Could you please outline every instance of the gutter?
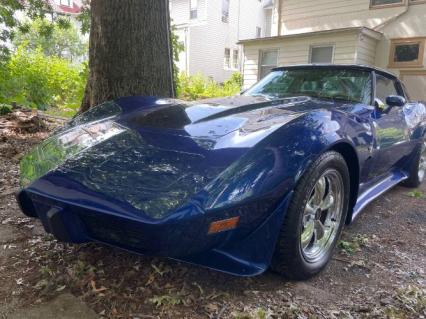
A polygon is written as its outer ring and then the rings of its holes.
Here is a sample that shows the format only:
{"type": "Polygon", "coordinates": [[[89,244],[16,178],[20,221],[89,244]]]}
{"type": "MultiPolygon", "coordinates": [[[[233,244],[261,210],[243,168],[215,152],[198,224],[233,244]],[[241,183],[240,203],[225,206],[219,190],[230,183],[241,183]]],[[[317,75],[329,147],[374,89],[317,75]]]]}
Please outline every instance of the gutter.
{"type": "Polygon", "coordinates": [[[286,35],[267,37],[260,38],[241,40],[237,44],[244,44],[248,43],[268,41],[279,40],[294,38],[306,37],[323,34],[337,33],[346,32],[357,32],[355,31],[361,32],[365,34],[372,34],[369,36],[374,37],[373,33],[377,33],[377,37],[381,37],[382,33],[376,30],[370,29],[366,27],[349,27],[345,28],[335,29],[326,30],[314,31],[302,33],[288,34],[286,35]]]}

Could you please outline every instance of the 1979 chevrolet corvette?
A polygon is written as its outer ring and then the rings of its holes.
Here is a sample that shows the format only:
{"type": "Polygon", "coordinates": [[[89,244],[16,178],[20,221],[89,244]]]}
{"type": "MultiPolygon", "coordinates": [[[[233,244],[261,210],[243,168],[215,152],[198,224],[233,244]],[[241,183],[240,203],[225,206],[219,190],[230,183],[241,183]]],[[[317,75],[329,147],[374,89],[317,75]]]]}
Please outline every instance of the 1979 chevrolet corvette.
{"type": "Polygon", "coordinates": [[[368,203],[387,190],[400,183],[416,188],[424,180],[426,168],[425,136],[426,132],[426,110],[422,103],[410,102],[403,84],[394,75],[378,69],[354,65],[306,65],[277,68],[241,96],[189,103],[177,100],[148,97],[128,97],[105,103],[75,118],[27,155],[21,162],[21,190],[17,196],[22,211],[28,216],[39,218],[47,231],[61,241],[76,243],[97,241],[142,254],[164,256],[233,274],[247,276],[259,274],[268,268],[294,279],[306,279],[318,273],[330,259],[344,224],[350,223],[368,203]]]}

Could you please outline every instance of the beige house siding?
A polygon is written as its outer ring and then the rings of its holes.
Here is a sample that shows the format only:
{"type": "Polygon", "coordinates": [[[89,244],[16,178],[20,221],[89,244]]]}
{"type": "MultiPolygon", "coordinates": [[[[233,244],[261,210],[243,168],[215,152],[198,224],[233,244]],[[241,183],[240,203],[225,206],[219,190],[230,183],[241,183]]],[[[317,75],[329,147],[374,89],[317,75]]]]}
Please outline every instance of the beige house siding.
{"type": "Polygon", "coordinates": [[[335,44],[334,63],[343,64],[352,63],[376,66],[390,71],[398,75],[413,87],[413,96],[426,100],[426,53],[422,51],[423,57],[423,63],[408,63],[403,67],[391,67],[390,55],[392,39],[403,39],[407,41],[411,38],[426,38],[426,0],[415,4],[409,0],[405,0],[404,4],[378,8],[370,8],[370,0],[276,0],[274,6],[273,27],[276,37],[266,41],[244,41],[246,55],[245,59],[244,72],[245,87],[252,85],[258,78],[258,67],[259,53],[262,49],[279,48],[278,65],[309,63],[310,46],[325,44],[335,44]],[[341,30],[356,30],[351,32],[341,30]]]}
{"type": "Polygon", "coordinates": [[[367,65],[374,65],[377,51],[377,40],[367,36],[361,35],[358,40],[357,44],[357,57],[355,62],[358,64],[367,65]]]}
{"type": "Polygon", "coordinates": [[[310,0],[280,0],[280,14],[280,25],[281,35],[294,34],[317,31],[361,26],[370,28],[374,28],[396,17],[401,14],[406,10],[406,6],[401,6],[376,9],[370,9],[370,0],[318,0],[314,1],[310,0]]]}
{"type": "Polygon", "coordinates": [[[259,59],[261,50],[278,49],[278,66],[288,65],[303,64],[309,63],[311,46],[326,45],[334,45],[334,55],[333,62],[339,64],[351,64],[355,63],[370,64],[374,63],[374,55],[377,40],[372,39],[365,35],[360,34],[359,29],[349,31],[324,34],[315,34],[307,36],[279,39],[274,39],[252,43],[246,43],[244,46],[244,54],[245,56],[243,74],[244,80],[244,87],[247,88],[254,84],[258,79],[259,59]]]}
{"type": "MultiPolygon", "coordinates": [[[[384,35],[383,39],[379,42],[375,61],[375,65],[382,68],[388,68],[390,61],[389,60],[391,39],[403,38],[426,37],[426,3],[422,4],[412,5],[408,9],[407,13],[383,27],[380,30],[384,35]]],[[[399,69],[395,68],[389,68],[393,72],[399,74],[402,70],[402,72],[414,69],[412,68],[403,68],[399,69]]],[[[424,56],[423,67],[417,68],[415,70],[426,70],[426,53],[424,56]]]]}

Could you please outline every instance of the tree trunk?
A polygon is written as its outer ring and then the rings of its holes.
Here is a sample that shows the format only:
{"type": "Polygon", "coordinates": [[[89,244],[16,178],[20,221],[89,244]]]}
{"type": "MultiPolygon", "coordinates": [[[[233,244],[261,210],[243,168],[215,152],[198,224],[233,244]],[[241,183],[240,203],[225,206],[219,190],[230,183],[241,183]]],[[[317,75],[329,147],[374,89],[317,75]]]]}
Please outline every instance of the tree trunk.
{"type": "Polygon", "coordinates": [[[169,97],[174,97],[173,82],[173,68],[170,35],[169,7],[168,0],[91,0],[91,23],[89,57],[89,77],[80,112],[84,112],[89,108],[103,102],[125,96],[143,95],[169,97]]]}

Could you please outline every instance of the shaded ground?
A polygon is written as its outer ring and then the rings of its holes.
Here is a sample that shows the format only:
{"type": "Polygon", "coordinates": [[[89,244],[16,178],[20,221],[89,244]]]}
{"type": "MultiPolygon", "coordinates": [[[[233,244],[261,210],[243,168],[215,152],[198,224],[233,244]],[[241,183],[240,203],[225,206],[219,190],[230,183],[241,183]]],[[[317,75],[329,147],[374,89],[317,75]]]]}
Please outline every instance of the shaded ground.
{"type": "Polygon", "coordinates": [[[319,276],[309,281],[301,283],[289,282],[270,272],[254,278],[238,278],[201,268],[163,259],[137,256],[120,250],[95,244],[79,245],[68,245],[59,243],[50,236],[45,235],[39,222],[22,216],[12,195],[18,186],[18,164],[22,154],[45,137],[48,133],[26,133],[21,130],[12,129],[0,122],[0,318],[48,318],[49,312],[58,318],[71,318],[77,316],[81,319],[97,317],[112,318],[328,318],[421,318],[426,316],[426,185],[416,191],[398,187],[372,203],[352,226],[346,229],[337,254],[325,271],[319,276]]]}

